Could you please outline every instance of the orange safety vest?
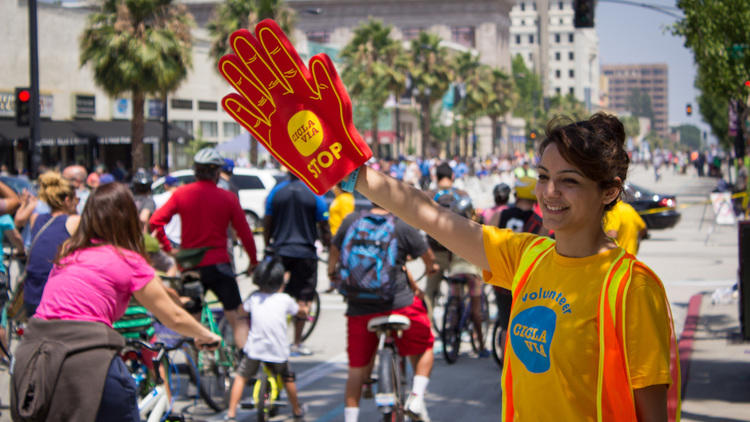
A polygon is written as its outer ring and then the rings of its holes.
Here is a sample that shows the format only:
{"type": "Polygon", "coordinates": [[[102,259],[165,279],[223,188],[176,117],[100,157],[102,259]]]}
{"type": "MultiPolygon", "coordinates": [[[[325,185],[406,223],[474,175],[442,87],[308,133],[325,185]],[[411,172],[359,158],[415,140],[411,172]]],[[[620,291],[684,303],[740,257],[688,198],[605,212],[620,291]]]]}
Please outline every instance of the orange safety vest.
{"type": "MultiPolygon", "coordinates": [[[[634,264],[644,269],[663,287],[660,280],[652,271],[633,256],[620,249],[620,253],[611,265],[600,293],[599,308],[597,317],[599,329],[599,357],[597,381],[597,421],[637,421],[633,392],[631,385],[627,357],[625,335],[626,307],[625,300],[630,283],[634,264]]],[[[518,298],[531,274],[539,261],[553,250],[556,241],[546,237],[541,237],[529,246],[523,253],[512,284],[513,304],[518,298]]],[[[669,421],[679,422],[680,402],[679,361],[670,307],[667,302],[670,322],[670,370],[672,377],[672,383],[668,391],[668,411],[669,421]]],[[[502,421],[513,421],[514,417],[512,373],[512,367],[509,363],[504,369],[502,379],[503,390],[502,421]]],[[[506,341],[505,355],[510,357],[510,341],[506,341]]]]}

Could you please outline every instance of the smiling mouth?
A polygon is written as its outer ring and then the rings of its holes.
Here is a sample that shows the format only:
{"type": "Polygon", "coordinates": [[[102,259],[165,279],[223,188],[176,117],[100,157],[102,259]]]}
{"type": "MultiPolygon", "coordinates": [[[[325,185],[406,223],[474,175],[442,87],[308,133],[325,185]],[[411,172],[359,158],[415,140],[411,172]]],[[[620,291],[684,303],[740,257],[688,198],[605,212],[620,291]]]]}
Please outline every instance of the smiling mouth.
{"type": "Polygon", "coordinates": [[[561,212],[569,208],[565,206],[555,206],[548,204],[545,203],[544,205],[547,210],[553,212],[561,212]]]}

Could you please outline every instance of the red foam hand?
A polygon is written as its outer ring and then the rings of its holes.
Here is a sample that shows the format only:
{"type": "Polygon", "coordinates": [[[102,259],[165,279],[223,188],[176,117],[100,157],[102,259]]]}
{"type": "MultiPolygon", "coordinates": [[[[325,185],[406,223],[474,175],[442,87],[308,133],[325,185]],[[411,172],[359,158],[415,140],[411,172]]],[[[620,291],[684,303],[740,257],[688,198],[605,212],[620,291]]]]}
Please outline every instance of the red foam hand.
{"type": "Polygon", "coordinates": [[[245,29],[236,31],[229,37],[234,53],[226,55],[219,61],[219,71],[237,91],[224,97],[222,103],[224,109],[263,144],[274,157],[302,180],[316,195],[324,193],[371,157],[372,152],[353,125],[351,101],[329,57],[323,53],[312,57],[307,68],[283,32],[275,22],[267,19],[256,25],[255,36],[245,29]]]}

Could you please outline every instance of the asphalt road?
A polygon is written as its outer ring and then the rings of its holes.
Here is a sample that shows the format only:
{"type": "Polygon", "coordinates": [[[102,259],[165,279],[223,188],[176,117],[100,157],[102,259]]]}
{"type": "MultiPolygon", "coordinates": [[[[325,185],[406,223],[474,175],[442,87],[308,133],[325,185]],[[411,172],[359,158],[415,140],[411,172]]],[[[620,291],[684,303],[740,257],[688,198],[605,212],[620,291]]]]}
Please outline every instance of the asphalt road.
{"type": "MultiPolygon", "coordinates": [[[[654,191],[676,194],[682,217],[680,223],[673,229],[651,232],[650,238],[642,243],[638,257],[647,264],[662,278],[670,300],[677,332],[681,333],[688,300],[693,294],[729,286],[735,282],[738,268],[738,255],[736,226],[714,226],[712,211],[704,205],[709,193],[716,185],[716,179],[700,178],[693,175],[675,175],[669,169],[656,184],[651,171],[636,166],[631,172],[630,180],[654,191]]],[[[343,421],[343,394],[346,377],[345,330],[344,304],[338,295],[321,293],[322,309],[319,324],[308,341],[308,346],[315,352],[312,356],[291,358],[292,366],[297,375],[297,383],[301,400],[307,408],[307,421],[343,421]]],[[[469,420],[474,421],[497,421],[500,416],[500,369],[492,359],[479,359],[471,351],[471,347],[464,342],[464,350],[457,363],[449,366],[438,353],[426,398],[429,411],[433,421],[469,420]]],[[[175,403],[175,410],[184,411],[196,420],[223,421],[223,414],[213,414],[192,400],[183,398],[175,403]]],[[[491,190],[495,181],[487,180],[481,182],[471,181],[465,185],[477,206],[487,206],[491,200],[491,190]]],[[[362,400],[360,421],[370,421],[379,418],[373,400],[362,400]]],[[[8,403],[8,373],[3,371],[0,375],[0,401],[8,403]]],[[[322,293],[328,285],[324,266],[319,265],[319,289],[322,293]]],[[[239,420],[255,420],[254,410],[239,410],[239,420]]],[[[253,290],[250,279],[240,279],[241,290],[245,295],[253,290]]],[[[291,420],[291,411],[287,406],[275,420],[291,420]]],[[[421,262],[410,263],[414,274],[422,274],[421,262]]],[[[9,421],[8,412],[4,411],[0,421],[9,421]]]]}

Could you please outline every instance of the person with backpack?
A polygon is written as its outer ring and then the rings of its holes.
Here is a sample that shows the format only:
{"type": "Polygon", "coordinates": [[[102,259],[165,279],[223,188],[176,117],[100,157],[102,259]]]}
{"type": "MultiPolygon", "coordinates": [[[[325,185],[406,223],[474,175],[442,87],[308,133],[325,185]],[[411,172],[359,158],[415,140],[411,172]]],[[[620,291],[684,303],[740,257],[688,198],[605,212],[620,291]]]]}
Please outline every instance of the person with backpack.
{"type": "Polygon", "coordinates": [[[493,196],[495,204],[494,207],[485,209],[482,213],[480,224],[497,225],[499,220],[500,213],[508,208],[508,203],[511,191],[511,189],[509,185],[505,183],[499,183],[493,187],[493,196]]]}
{"type": "Polygon", "coordinates": [[[426,309],[420,298],[423,294],[411,278],[407,276],[405,268],[407,257],[421,257],[428,272],[435,271],[432,252],[420,232],[373,203],[373,208],[368,212],[352,213],[344,220],[332,242],[328,264],[329,277],[337,282],[347,301],[347,347],[349,367],[345,393],[345,422],[356,422],[359,414],[359,401],[364,383],[371,373],[378,340],[375,334],[367,330],[368,321],[376,317],[393,314],[404,315],[410,319],[411,325],[396,342],[400,354],[410,358],[414,371],[412,390],[406,402],[406,409],[414,420],[430,421],[424,402],[424,396],[434,362],[433,349],[434,339],[426,309]]]}
{"type": "Polygon", "coordinates": [[[535,207],[537,204],[537,198],[535,192],[537,182],[536,178],[524,177],[515,182],[515,196],[516,200],[514,204],[500,214],[497,227],[510,229],[516,232],[524,232],[544,235],[548,235],[548,230],[544,228],[542,217],[535,212],[535,207]]]}
{"type": "MultiPolygon", "coordinates": [[[[454,174],[452,168],[446,161],[436,167],[435,171],[437,182],[437,188],[427,194],[441,206],[450,209],[453,204],[457,202],[462,198],[469,198],[468,193],[453,186],[454,182],[454,174]]],[[[434,297],[437,293],[444,274],[450,267],[453,254],[439,242],[428,236],[428,244],[434,253],[436,263],[439,267],[438,271],[427,277],[424,299],[426,304],[429,315],[432,317],[434,297]]]]}

